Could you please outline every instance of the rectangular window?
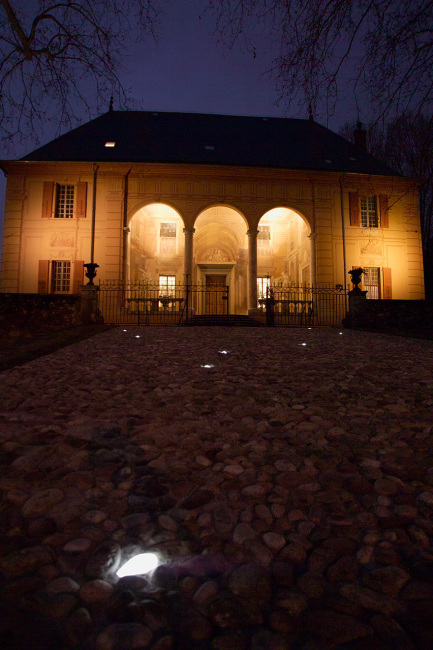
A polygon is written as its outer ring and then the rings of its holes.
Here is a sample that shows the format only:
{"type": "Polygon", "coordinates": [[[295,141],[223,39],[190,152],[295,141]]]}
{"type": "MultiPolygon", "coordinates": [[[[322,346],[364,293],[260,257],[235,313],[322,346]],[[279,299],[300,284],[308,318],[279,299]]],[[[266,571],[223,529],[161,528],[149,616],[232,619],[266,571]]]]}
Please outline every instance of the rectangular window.
{"type": "Polygon", "coordinates": [[[262,300],[266,299],[267,295],[267,289],[270,285],[270,278],[268,277],[258,277],[257,280],[257,297],[259,301],[262,300]]]}
{"type": "Polygon", "coordinates": [[[176,223],[172,223],[162,222],[160,225],[160,237],[169,238],[175,238],[176,236],[176,223]]]}
{"type": "Polygon", "coordinates": [[[175,275],[160,275],[159,278],[159,295],[164,297],[169,296],[174,296],[175,293],[176,277],[175,275]]]}
{"type": "Polygon", "coordinates": [[[176,223],[166,222],[161,222],[160,227],[160,253],[171,254],[176,254],[176,223]]]}
{"type": "Polygon", "coordinates": [[[380,299],[380,268],[376,267],[364,267],[363,282],[364,289],[368,292],[366,296],[367,299],[380,299]]]}
{"type": "Polygon", "coordinates": [[[261,240],[270,240],[271,238],[271,231],[270,226],[259,226],[258,229],[258,239],[261,240]]]}
{"type": "Polygon", "coordinates": [[[55,211],[54,218],[73,218],[74,206],[74,199],[75,189],[74,185],[63,185],[57,184],[56,189],[56,196],[55,211]]]}
{"type": "Polygon", "coordinates": [[[168,300],[171,298],[175,298],[175,294],[176,276],[172,275],[160,275],[159,278],[159,297],[158,308],[168,309],[166,308],[172,309],[175,302],[168,300]]]}
{"type": "Polygon", "coordinates": [[[378,228],[378,217],[376,196],[362,196],[360,200],[361,216],[361,227],[366,228],[378,228]]]}
{"type": "Polygon", "coordinates": [[[262,226],[258,226],[257,249],[258,255],[269,255],[271,252],[271,227],[266,225],[262,226]]]}
{"type": "Polygon", "coordinates": [[[71,275],[71,261],[59,261],[53,260],[51,264],[51,289],[52,293],[60,294],[63,293],[69,293],[70,289],[71,275]]]}

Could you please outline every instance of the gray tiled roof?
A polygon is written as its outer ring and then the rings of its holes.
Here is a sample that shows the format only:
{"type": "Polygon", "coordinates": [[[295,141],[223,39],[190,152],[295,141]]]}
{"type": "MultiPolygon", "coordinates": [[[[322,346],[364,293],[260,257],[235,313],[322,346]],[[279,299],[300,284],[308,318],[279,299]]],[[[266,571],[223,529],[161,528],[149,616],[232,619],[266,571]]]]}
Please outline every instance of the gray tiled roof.
{"type": "Polygon", "coordinates": [[[22,159],[32,161],[76,161],[101,162],[203,164],[277,168],[295,170],[312,170],[385,175],[397,175],[390,168],[330,130],[311,120],[187,113],[124,111],[110,111],[37,149],[22,159]],[[105,146],[106,141],[115,142],[115,146],[111,148],[105,146]]]}

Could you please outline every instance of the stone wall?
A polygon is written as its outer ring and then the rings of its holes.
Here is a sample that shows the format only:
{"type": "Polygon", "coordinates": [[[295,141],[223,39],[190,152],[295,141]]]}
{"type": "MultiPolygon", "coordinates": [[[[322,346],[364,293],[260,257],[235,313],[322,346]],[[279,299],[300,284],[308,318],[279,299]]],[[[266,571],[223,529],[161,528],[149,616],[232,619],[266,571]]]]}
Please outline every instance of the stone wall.
{"type": "Polygon", "coordinates": [[[374,330],[393,333],[397,332],[418,333],[433,333],[433,308],[423,300],[379,300],[367,299],[357,296],[350,298],[350,308],[347,323],[350,327],[374,330]]]}
{"type": "Polygon", "coordinates": [[[81,295],[59,295],[4,293],[0,293],[0,335],[7,338],[22,337],[31,338],[36,335],[52,332],[75,326],[78,322],[78,314],[80,309],[81,295]]]}

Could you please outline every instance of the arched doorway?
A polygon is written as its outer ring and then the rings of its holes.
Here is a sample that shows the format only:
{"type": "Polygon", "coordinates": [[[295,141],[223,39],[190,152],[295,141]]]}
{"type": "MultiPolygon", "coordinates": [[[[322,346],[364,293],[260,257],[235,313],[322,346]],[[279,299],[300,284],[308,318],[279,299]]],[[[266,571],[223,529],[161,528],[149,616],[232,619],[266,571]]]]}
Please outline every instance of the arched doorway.
{"type": "Polygon", "coordinates": [[[312,281],[311,242],[309,237],[311,230],[306,221],[296,212],[288,208],[274,208],[263,215],[258,225],[257,248],[257,262],[258,296],[262,295],[264,286],[269,282],[284,285],[301,286],[310,285],[312,281]]]}
{"type": "MultiPolygon", "coordinates": [[[[247,224],[243,217],[234,209],[226,206],[214,206],[203,211],[197,218],[195,224],[194,247],[194,274],[193,281],[209,287],[207,306],[209,308],[212,293],[211,287],[224,286],[229,287],[229,312],[235,314],[247,313],[247,268],[248,264],[247,241],[247,224]]],[[[217,313],[222,313],[226,307],[217,296],[218,304],[211,306],[217,313]]]]}
{"type": "Polygon", "coordinates": [[[168,205],[155,203],[143,207],[135,213],[130,222],[129,263],[129,283],[146,283],[162,286],[169,284],[183,283],[184,248],[183,221],[177,212],[168,205]]]}

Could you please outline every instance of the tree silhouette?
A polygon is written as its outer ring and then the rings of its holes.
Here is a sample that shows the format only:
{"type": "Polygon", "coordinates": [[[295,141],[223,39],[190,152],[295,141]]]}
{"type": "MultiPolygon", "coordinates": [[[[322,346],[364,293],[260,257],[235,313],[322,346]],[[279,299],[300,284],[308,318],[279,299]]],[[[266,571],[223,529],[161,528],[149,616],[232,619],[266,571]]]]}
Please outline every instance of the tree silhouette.
{"type": "Polygon", "coordinates": [[[45,121],[50,119],[70,127],[75,118],[85,110],[90,116],[92,108],[98,111],[104,105],[108,107],[109,97],[113,95],[122,106],[126,101],[126,94],[118,75],[120,65],[132,27],[140,34],[157,35],[159,0],[65,0],[58,2],[51,0],[0,0],[0,136],[10,140],[20,136],[31,137],[37,141],[38,133],[45,121]]]}
{"type": "MultiPolygon", "coordinates": [[[[422,239],[424,251],[432,237],[433,219],[433,118],[421,113],[414,117],[409,114],[402,114],[382,125],[372,122],[367,126],[367,145],[370,153],[387,164],[397,172],[413,179],[418,184],[422,239]]],[[[345,124],[339,131],[340,135],[352,141],[356,125],[356,120],[345,124]]]]}
{"type": "Polygon", "coordinates": [[[315,115],[333,112],[337,101],[347,89],[353,91],[358,100],[372,107],[376,118],[410,112],[415,113],[427,105],[433,98],[433,2],[429,0],[325,0],[208,0],[208,5],[216,17],[216,35],[231,46],[240,36],[244,36],[254,55],[254,42],[249,39],[250,32],[259,25],[268,30],[270,39],[277,41],[280,51],[273,70],[281,100],[289,106],[297,103],[305,109],[309,106],[315,115]]]}

